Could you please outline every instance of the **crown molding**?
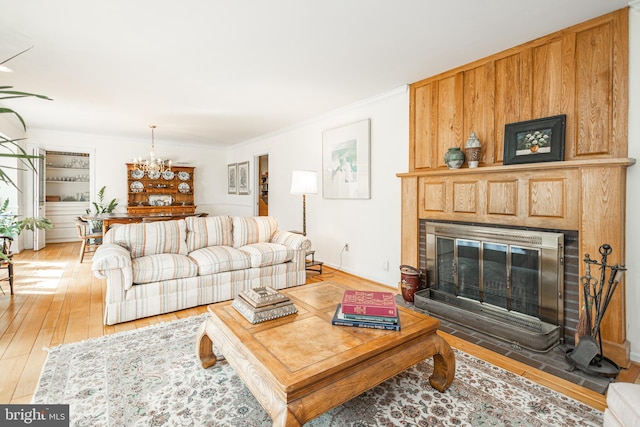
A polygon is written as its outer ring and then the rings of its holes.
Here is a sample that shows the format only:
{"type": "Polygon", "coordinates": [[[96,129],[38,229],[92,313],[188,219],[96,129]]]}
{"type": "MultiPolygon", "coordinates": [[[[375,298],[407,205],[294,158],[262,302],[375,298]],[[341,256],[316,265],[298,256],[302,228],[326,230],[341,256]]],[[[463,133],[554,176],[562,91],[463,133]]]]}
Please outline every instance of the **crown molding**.
{"type": "Polygon", "coordinates": [[[639,12],[640,12],[640,0],[630,0],[629,2],[629,6],[639,12]]]}

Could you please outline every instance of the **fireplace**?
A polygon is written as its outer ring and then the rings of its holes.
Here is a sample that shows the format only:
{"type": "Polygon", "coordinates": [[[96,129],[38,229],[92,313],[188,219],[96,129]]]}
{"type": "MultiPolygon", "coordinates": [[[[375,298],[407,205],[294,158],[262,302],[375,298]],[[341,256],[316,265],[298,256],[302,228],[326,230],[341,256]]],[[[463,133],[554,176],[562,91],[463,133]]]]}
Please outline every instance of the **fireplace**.
{"type": "Polygon", "coordinates": [[[577,317],[577,257],[573,257],[574,248],[565,251],[565,240],[577,250],[577,236],[575,232],[533,229],[521,229],[473,224],[436,222],[421,220],[420,269],[426,272],[423,285],[426,289],[417,293],[416,305],[434,314],[535,351],[545,351],[574,334],[577,317]],[[571,260],[569,271],[565,274],[566,252],[571,260]]]}

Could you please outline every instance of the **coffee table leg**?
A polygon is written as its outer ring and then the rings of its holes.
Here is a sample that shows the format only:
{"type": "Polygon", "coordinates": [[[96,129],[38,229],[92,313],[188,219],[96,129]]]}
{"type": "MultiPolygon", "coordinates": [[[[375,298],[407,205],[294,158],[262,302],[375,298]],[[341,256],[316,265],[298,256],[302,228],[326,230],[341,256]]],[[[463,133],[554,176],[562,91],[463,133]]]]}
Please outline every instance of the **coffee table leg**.
{"type": "Polygon", "coordinates": [[[201,362],[202,367],[206,369],[212,366],[216,363],[217,359],[213,351],[213,343],[207,332],[207,328],[209,324],[210,320],[206,319],[199,328],[197,333],[196,340],[196,352],[201,362]]]}
{"type": "Polygon", "coordinates": [[[455,356],[450,346],[443,338],[436,334],[433,334],[431,340],[431,344],[434,351],[433,357],[434,363],[434,370],[432,375],[429,379],[430,385],[442,393],[450,386],[454,379],[456,363],[455,360],[455,356]]]}
{"type": "Polygon", "coordinates": [[[277,414],[271,413],[270,414],[272,418],[272,427],[301,427],[303,424],[295,417],[293,413],[289,411],[290,410],[286,407],[277,414]]]}

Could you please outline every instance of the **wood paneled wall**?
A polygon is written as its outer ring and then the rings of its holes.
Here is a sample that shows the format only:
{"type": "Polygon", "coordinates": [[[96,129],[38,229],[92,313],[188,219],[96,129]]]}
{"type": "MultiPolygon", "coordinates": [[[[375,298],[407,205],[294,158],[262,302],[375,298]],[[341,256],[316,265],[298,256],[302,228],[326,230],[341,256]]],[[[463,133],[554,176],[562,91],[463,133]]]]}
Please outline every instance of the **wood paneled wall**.
{"type": "MultiPolygon", "coordinates": [[[[418,265],[419,219],[441,219],[455,221],[578,230],[580,257],[587,253],[598,259],[598,246],[608,242],[615,250],[609,262],[625,263],[626,168],[636,162],[628,157],[628,7],[415,83],[410,86],[410,115],[409,172],[397,174],[402,180],[402,264],[418,265]],[[564,161],[503,166],[505,124],[550,116],[566,114],[566,124],[564,161]],[[470,131],[475,131],[483,145],[480,168],[448,170],[444,163],[444,154],[450,146],[463,148],[470,131]]],[[[605,355],[621,366],[629,366],[629,344],[626,338],[625,284],[623,279],[602,324],[605,355]]],[[[585,275],[585,266],[581,265],[580,275],[585,275]]]]}
{"type": "Polygon", "coordinates": [[[410,133],[410,171],[439,168],[444,168],[444,153],[451,147],[462,147],[471,130],[475,131],[484,146],[480,165],[502,164],[504,149],[504,128],[506,124],[561,114],[567,114],[565,146],[565,160],[581,160],[589,158],[618,158],[627,156],[628,66],[628,8],[617,11],[466,65],[415,83],[411,85],[410,133]]]}

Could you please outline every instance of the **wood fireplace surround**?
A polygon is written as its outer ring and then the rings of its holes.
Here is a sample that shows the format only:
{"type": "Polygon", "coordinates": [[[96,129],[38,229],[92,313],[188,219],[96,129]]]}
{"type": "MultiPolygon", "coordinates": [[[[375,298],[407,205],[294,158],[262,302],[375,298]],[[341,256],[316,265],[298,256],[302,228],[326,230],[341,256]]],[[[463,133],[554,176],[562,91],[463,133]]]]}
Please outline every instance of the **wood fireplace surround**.
{"type": "MultiPolygon", "coordinates": [[[[410,85],[410,117],[409,172],[398,174],[402,182],[402,264],[419,265],[419,223],[421,219],[454,221],[578,231],[580,260],[588,253],[597,258],[599,246],[607,242],[614,250],[608,262],[625,264],[626,169],[636,162],[628,157],[628,8],[624,8],[410,85]],[[502,165],[505,124],[566,113],[565,152],[564,161],[510,165],[502,165]],[[446,169],[443,154],[451,147],[464,148],[464,142],[472,130],[482,142],[482,155],[479,168],[446,169]]],[[[625,286],[624,278],[613,298],[601,327],[605,355],[623,368],[630,364],[630,350],[626,335],[625,286]]],[[[584,275],[585,264],[581,262],[579,275],[584,275]]]]}

